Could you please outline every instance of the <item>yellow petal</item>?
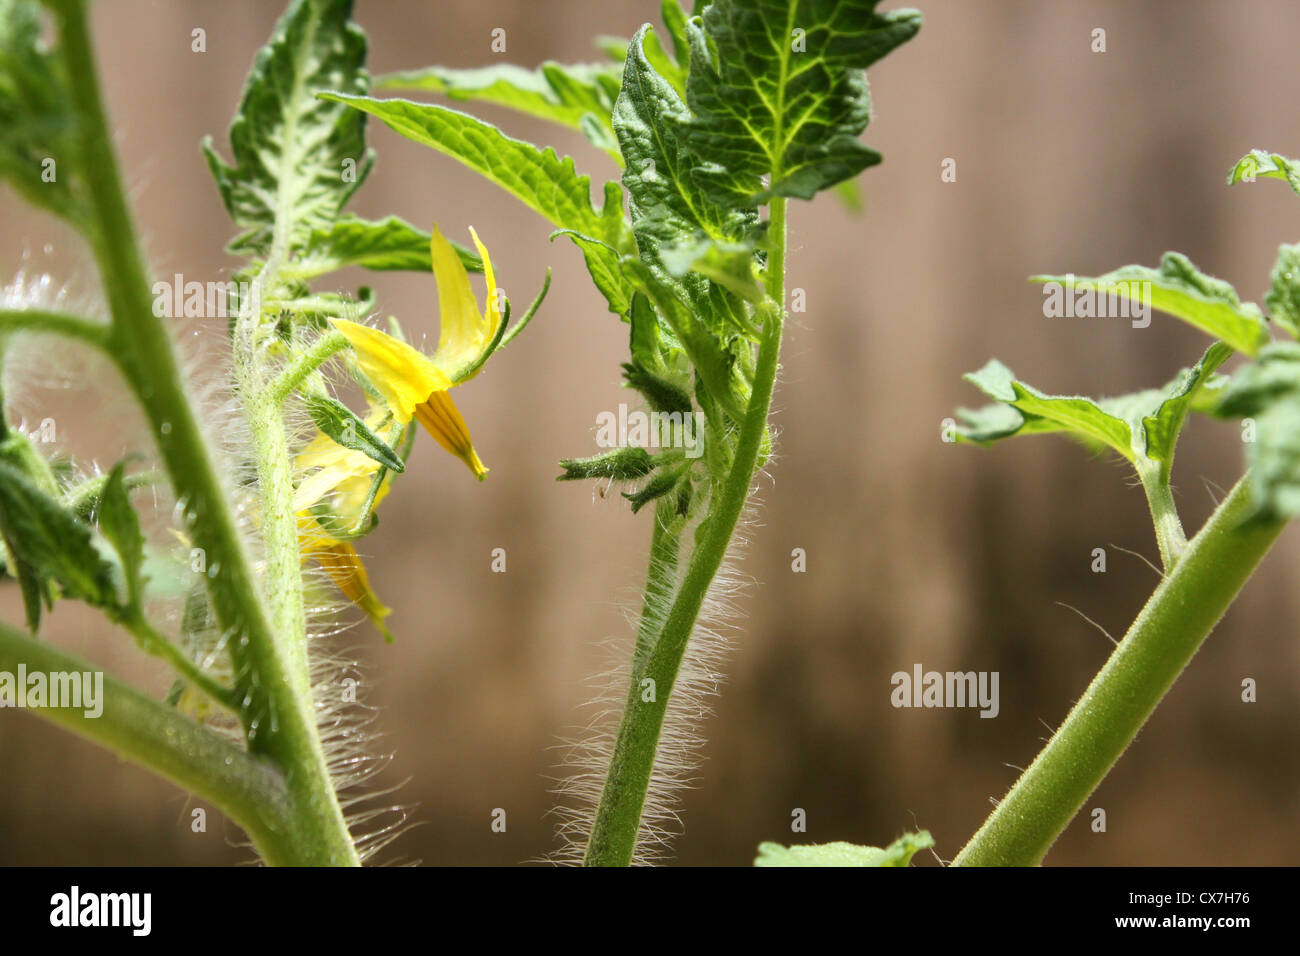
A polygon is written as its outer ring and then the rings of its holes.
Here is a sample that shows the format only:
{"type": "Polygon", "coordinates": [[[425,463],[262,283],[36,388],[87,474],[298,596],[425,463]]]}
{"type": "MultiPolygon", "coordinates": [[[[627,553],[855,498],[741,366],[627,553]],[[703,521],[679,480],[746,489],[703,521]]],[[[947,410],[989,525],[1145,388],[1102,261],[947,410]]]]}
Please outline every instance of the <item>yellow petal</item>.
{"type": "Polygon", "coordinates": [[[316,559],[321,568],[326,571],[342,593],[363,610],[390,644],[393,639],[383,621],[392,612],[378,598],[371,589],[366,571],[359,556],[351,544],[343,542],[316,551],[316,559]]]}
{"type": "Polygon", "coordinates": [[[418,421],[443,448],[465,462],[478,480],[483,481],[488,470],[480,460],[473,446],[466,423],[446,391],[436,391],[429,395],[426,401],[417,406],[414,413],[418,421]]]}
{"type": "Polygon", "coordinates": [[[411,420],[415,407],[425,401],[430,393],[451,387],[452,382],[442,370],[420,352],[403,342],[376,329],[343,319],[330,319],[331,323],[349,339],[363,372],[385,399],[398,422],[404,425],[411,420]]]}
{"type": "Polygon", "coordinates": [[[480,240],[474,228],[470,226],[469,231],[483,264],[486,283],[482,344],[481,348],[487,346],[495,337],[503,317],[498,307],[498,290],[495,280],[494,272],[487,249],[480,240]]]}
{"type": "MultiPolygon", "coordinates": [[[[430,246],[433,268],[438,294],[441,330],[438,349],[433,359],[443,371],[457,381],[457,372],[476,363],[495,330],[495,325],[490,330],[479,310],[466,269],[455,249],[446,239],[435,224],[432,229],[430,246]]],[[[484,258],[485,273],[490,269],[490,263],[484,258]]],[[[479,243],[480,255],[485,253],[479,243]]]]}

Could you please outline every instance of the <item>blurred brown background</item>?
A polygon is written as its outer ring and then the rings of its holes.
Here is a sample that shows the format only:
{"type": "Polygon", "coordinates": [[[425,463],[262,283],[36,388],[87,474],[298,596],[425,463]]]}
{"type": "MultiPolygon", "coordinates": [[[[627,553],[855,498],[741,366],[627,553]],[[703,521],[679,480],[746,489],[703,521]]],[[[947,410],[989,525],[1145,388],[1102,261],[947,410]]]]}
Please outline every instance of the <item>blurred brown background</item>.
{"type": "MultiPolygon", "coordinates": [[[[792,208],[790,285],[807,290],[808,312],[793,317],[775,409],[782,436],[743,569],[753,580],[694,789],[684,796],[680,864],[748,864],[760,840],[886,842],[906,828],[930,828],[943,858],[951,858],[1032,756],[1104,660],[1111,645],[1062,601],[1119,636],[1157,580],[1150,568],[1111,545],[1157,556],[1141,493],[1124,469],[1057,438],[1025,439],[988,452],[940,442],[939,421],[979,397],[959,376],[995,355],[1047,391],[1114,393],[1163,382],[1201,353],[1203,337],[1161,315],[1140,331],[1121,320],[1044,319],[1035,272],[1096,273],[1175,249],[1260,301],[1279,242],[1297,239],[1300,205],[1281,182],[1225,188],[1225,172],[1251,146],[1300,153],[1300,72],[1293,68],[1300,9],[1287,1],[925,2],[922,34],[870,72],[877,115],[865,138],[886,160],[863,176],[866,214],[854,217],[828,197],[792,208]],[[889,675],[919,662],[929,670],[999,670],[1002,712],[891,709],[889,675]],[[1108,573],[1090,573],[1093,548],[1107,548],[1108,573]],[[808,833],[789,833],[794,807],[807,810],[808,833]],[[807,549],[808,573],[790,572],[794,547],[807,549]],[[1107,53],[1090,53],[1092,28],[1106,29],[1107,53]],[[957,182],[940,182],[943,159],[956,159],[957,182]]],[[[360,626],[348,636],[367,666],[363,687],[394,758],[384,777],[420,823],[379,859],[445,864],[515,864],[553,850],[550,785],[561,739],[582,721],[587,677],[606,664],[601,639],[631,640],[621,612],[638,592],[650,520],[580,484],[556,485],[556,458],[593,450],[596,414],[630,398],[618,386],[626,332],[590,287],[577,252],[532,214],[455,164],[372,123],[367,130],[380,162],[353,208],[375,218],[392,212],[460,237],[474,224],[516,302],[530,299],[548,262],[557,270],[553,292],[534,327],[456,397],[492,475],[483,487],[426,439],[365,543],[373,580],[394,611],[394,647],[360,626]],[[489,573],[490,551],[507,549],[508,573],[489,573]],[[495,807],[508,810],[507,833],[490,832],[495,807]]],[[[1106,808],[1109,832],[1094,835],[1081,814],[1047,860],[1055,864],[1294,864],[1300,830],[1300,742],[1296,580],[1300,540],[1289,532],[1089,806],[1106,808]],[[1242,678],[1259,681],[1258,703],[1240,702],[1242,678]]],[[[142,231],[158,276],[222,279],[235,262],[222,251],[232,232],[197,147],[208,132],[228,157],[225,133],[251,60],[279,13],[278,2],[115,2],[96,3],[96,32],[108,99],[142,231]],[[207,30],[207,53],[190,52],[193,28],[207,30]]],[[[186,795],[23,712],[0,717],[0,863],[213,864],[247,860],[239,831],[212,812],[207,833],[192,834],[186,795]]],[[[442,0],[432,3],[360,1],[356,17],[369,33],[373,71],[494,62],[489,31],[504,26],[513,63],[590,60],[594,34],[628,35],[659,8],[648,0],[442,0]]],[[[52,379],[37,372],[19,406],[31,422],[54,408],[68,449],[110,459],[130,443],[135,412],[95,397],[95,369],[52,379]]],[[[52,272],[78,294],[95,289],[89,258],[73,237],[0,191],[2,271],[52,272]]],[[[1194,529],[1242,469],[1235,427],[1196,420],[1174,472],[1185,522],[1194,529]]],[[[67,606],[52,616],[47,637],[163,693],[166,674],[95,616],[67,606]]],[[[435,289],[427,275],[355,275],[409,331],[436,341],[435,289]]],[[[581,139],[502,111],[482,111],[513,134],[556,145],[600,179],[615,170],[581,139]]],[[[211,321],[184,328],[192,347],[220,353],[221,334],[211,321]]],[[[19,621],[16,587],[4,587],[0,611],[19,621]]]]}

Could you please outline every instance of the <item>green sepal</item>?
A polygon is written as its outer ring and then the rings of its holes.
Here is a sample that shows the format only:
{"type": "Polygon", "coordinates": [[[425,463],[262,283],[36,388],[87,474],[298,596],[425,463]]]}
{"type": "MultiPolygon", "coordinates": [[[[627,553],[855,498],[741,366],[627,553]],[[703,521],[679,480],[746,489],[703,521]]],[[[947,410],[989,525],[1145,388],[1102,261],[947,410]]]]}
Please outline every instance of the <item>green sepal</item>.
{"type": "Polygon", "coordinates": [[[647,504],[673,492],[678,486],[689,467],[684,463],[671,467],[658,468],[642,488],[634,492],[621,493],[631,504],[631,509],[634,514],[647,504]]]}
{"type": "Polygon", "coordinates": [[[362,419],[343,403],[328,396],[312,395],[304,397],[304,403],[313,421],[321,431],[342,447],[361,452],[379,464],[399,474],[405,470],[404,462],[390,446],[370,429],[362,419]]]}
{"type": "Polygon", "coordinates": [[[655,469],[655,459],[642,447],[629,447],[616,449],[596,456],[561,460],[558,465],[565,471],[555,480],[564,481],[595,479],[611,479],[616,481],[637,480],[655,469]]]}

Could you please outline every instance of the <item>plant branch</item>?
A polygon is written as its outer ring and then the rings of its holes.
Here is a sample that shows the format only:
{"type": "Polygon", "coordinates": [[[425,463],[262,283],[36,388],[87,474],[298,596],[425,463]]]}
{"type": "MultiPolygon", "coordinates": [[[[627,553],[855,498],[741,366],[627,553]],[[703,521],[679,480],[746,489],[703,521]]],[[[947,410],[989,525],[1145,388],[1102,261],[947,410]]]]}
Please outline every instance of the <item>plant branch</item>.
{"type": "Polygon", "coordinates": [[[742,423],[730,471],[716,490],[702,525],[705,531],[692,553],[684,576],[657,638],[647,648],[643,666],[635,667],[626,705],[585,855],[586,866],[625,866],[631,863],[665,716],[685,651],[707,592],[723,560],[749,493],[764,439],[780,348],[784,312],[785,198],[773,199],[770,214],[766,321],[762,330],[752,392],[742,423]],[[644,680],[652,681],[653,694],[647,702],[641,686],[644,680]]]}
{"type": "Polygon", "coordinates": [[[268,387],[269,400],[276,405],[282,405],[291,393],[300,386],[306,378],[336,354],[348,347],[348,339],[342,332],[332,331],[317,339],[311,347],[291,361],[268,387]]]}
{"type": "Polygon", "coordinates": [[[167,327],[153,312],[150,287],[129,213],[101,99],[84,6],[79,0],[49,0],[60,24],[60,49],[69,79],[82,169],[91,203],[91,221],[85,225],[98,263],[112,317],[108,346],[147,416],[177,496],[183,504],[193,542],[206,552],[209,566],[220,571],[208,576],[208,587],[220,624],[231,634],[238,693],[250,752],[270,756],[285,773],[291,818],[284,836],[290,853],[278,855],[276,862],[304,864],[355,864],[359,862],[323,758],[310,692],[305,692],[299,667],[302,632],[276,633],[223,485],[182,380],[167,327]]]}
{"type": "MultiPolygon", "coordinates": [[[[295,854],[287,839],[288,794],[283,777],[270,761],[254,756],[226,739],[105,673],[101,699],[92,707],[45,707],[33,709],[36,714],[145,767],[218,807],[247,832],[260,854],[269,861],[292,861],[295,854]],[[88,716],[86,710],[101,709],[99,716],[88,716]]],[[[97,673],[98,667],[0,623],[0,671],[16,672],[21,664],[30,673],[97,673]]]]}
{"type": "Polygon", "coordinates": [[[108,326],[79,315],[39,309],[0,310],[0,335],[12,332],[28,332],[54,334],[78,340],[102,349],[107,347],[108,326]]]}
{"type": "Polygon", "coordinates": [[[1119,645],[1046,746],[957,857],[952,865],[1037,865],[1128,746],[1215,625],[1219,621],[1284,527],[1284,522],[1257,518],[1247,521],[1251,507],[1246,477],[1239,481],[1163,579],[1119,645]]]}

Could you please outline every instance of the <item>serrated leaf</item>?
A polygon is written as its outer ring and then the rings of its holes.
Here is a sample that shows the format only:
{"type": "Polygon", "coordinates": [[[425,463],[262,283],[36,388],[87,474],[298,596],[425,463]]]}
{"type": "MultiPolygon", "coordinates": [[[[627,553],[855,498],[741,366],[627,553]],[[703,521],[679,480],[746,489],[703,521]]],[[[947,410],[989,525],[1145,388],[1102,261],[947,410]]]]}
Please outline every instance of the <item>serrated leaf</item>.
{"type": "Polygon", "coordinates": [[[457,101],[479,101],[493,103],[582,132],[595,144],[621,161],[613,140],[610,116],[614,98],[617,94],[621,69],[613,64],[562,64],[547,60],[534,71],[508,64],[472,69],[434,67],[391,74],[377,78],[375,89],[401,89],[433,92],[457,101]],[[588,116],[595,121],[593,129],[583,124],[588,116]]]}
{"type": "Polygon", "coordinates": [[[929,832],[924,830],[913,834],[906,834],[884,848],[856,845],[845,842],[807,845],[785,846],[772,842],[761,843],[753,865],[764,867],[908,867],[915,853],[933,846],[934,842],[929,832]]]}
{"type": "Polygon", "coordinates": [[[1227,181],[1230,186],[1239,182],[1253,182],[1258,178],[1274,178],[1286,181],[1296,193],[1300,195],[1300,163],[1276,153],[1255,149],[1240,159],[1228,175],[1227,181]]]}
{"type": "Polygon", "coordinates": [[[44,492],[22,472],[7,462],[0,462],[0,530],[12,555],[30,567],[38,578],[57,583],[65,597],[80,599],[94,606],[108,607],[117,603],[112,580],[112,567],[100,554],[93,544],[90,528],[78,520],[56,500],[44,492]]]}
{"type": "Polygon", "coordinates": [[[369,428],[364,421],[345,405],[335,399],[325,396],[313,395],[304,398],[304,402],[313,421],[321,431],[342,447],[361,452],[371,459],[397,473],[402,473],[405,469],[404,463],[391,446],[369,428]]]}
{"type": "Polygon", "coordinates": [[[1265,297],[1265,304],[1269,311],[1271,320],[1281,326],[1294,338],[1300,338],[1300,244],[1279,246],[1278,256],[1271,276],[1272,287],[1265,297]]]}
{"type": "Polygon", "coordinates": [[[871,119],[871,104],[863,70],[915,35],[921,24],[921,14],[909,9],[877,13],[878,0],[714,0],[703,13],[702,26],[687,25],[691,48],[687,103],[694,117],[686,135],[692,151],[704,161],[696,173],[698,182],[719,204],[737,208],[752,206],[774,195],[806,199],[880,161],[880,156],[857,140],[871,119]]]}
{"type": "Polygon", "coordinates": [[[1088,397],[1049,395],[1017,380],[1013,371],[994,358],[978,371],[963,377],[991,398],[1016,412],[1021,421],[1017,423],[1003,412],[992,413],[997,417],[989,418],[980,410],[959,410],[958,414],[967,424],[958,431],[958,437],[975,443],[985,444],[1014,435],[1054,432],[1065,432],[1086,442],[1108,446],[1130,460],[1134,457],[1130,429],[1126,422],[1105,412],[1097,402],[1088,397]]]}
{"type": "Polygon", "coordinates": [[[661,17],[672,48],[672,52],[676,63],[685,66],[689,61],[689,42],[687,34],[687,22],[688,18],[679,0],[661,0],[661,17]]]}
{"type": "Polygon", "coordinates": [[[667,272],[675,278],[682,278],[691,272],[701,276],[752,304],[761,304],[766,298],[766,292],[755,273],[754,244],[747,242],[728,243],[705,238],[686,241],[662,250],[661,259],[667,272]]]}
{"type": "Polygon", "coordinates": [[[1159,270],[1137,265],[1125,266],[1099,277],[1053,276],[1035,276],[1029,281],[1060,284],[1063,294],[1070,295],[1075,290],[1093,291],[1144,304],[1183,320],[1214,338],[1220,339],[1245,354],[1255,355],[1268,337],[1262,314],[1254,303],[1242,303],[1232,285],[1200,272],[1186,257],[1173,251],[1163,255],[1159,270]]]}
{"type": "Polygon", "coordinates": [[[959,410],[958,414],[965,424],[957,431],[959,439],[985,445],[1018,434],[1063,432],[1088,444],[1110,447],[1136,466],[1156,461],[1167,479],[1177,440],[1196,395],[1218,368],[1232,355],[1232,349],[1223,343],[1214,343],[1196,365],[1184,370],[1164,387],[1101,400],[1078,396],[1052,396],[1016,380],[1009,368],[995,360],[965,378],[1001,404],[977,410],[959,410]]]}
{"type": "Polygon", "coordinates": [[[402,99],[377,99],[333,93],[321,93],[323,100],[342,103],[379,118],[397,133],[453,157],[508,192],[556,226],[591,237],[599,242],[578,243],[594,276],[602,276],[598,282],[613,311],[623,315],[630,305],[631,290],[622,280],[615,251],[629,247],[617,184],[606,184],[604,205],[598,209],[592,205],[589,177],[577,173],[571,157],[560,158],[552,147],[542,148],[507,136],[494,126],[469,115],[434,104],[421,104],[402,99]]]}
{"type": "Polygon", "coordinates": [[[268,43],[257,53],[239,108],[229,132],[233,165],[226,163],[214,150],[209,136],[202,146],[224,203],[235,224],[245,230],[232,244],[232,251],[265,258],[274,242],[280,242],[282,254],[305,247],[314,230],[328,229],[368,173],[374,159],[364,143],[364,116],[339,104],[316,98],[319,89],[333,89],[352,94],[365,94],[369,81],[364,67],[366,48],[365,34],[350,20],[352,0],[294,0],[281,18],[268,43]]]}
{"type": "MultiPolygon", "coordinates": [[[[614,109],[613,123],[626,164],[622,180],[629,197],[633,232],[643,259],[652,265],[661,264],[665,250],[686,244],[695,249],[704,240],[739,243],[753,232],[758,218],[753,211],[737,211],[719,206],[701,195],[690,178],[696,162],[679,138],[690,116],[684,103],[668,81],[656,71],[645,54],[645,41],[651,34],[648,24],[636,32],[629,46],[622,87],[614,109]]],[[[690,261],[676,275],[681,276],[690,268],[690,261]]]]}
{"type": "MultiPolygon", "coordinates": [[[[359,266],[375,271],[409,270],[431,272],[430,234],[395,216],[376,221],[369,221],[352,216],[343,216],[326,228],[313,231],[301,256],[281,273],[291,278],[308,279],[350,266],[359,266]]],[[[478,255],[459,244],[452,242],[452,246],[468,271],[481,273],[484,267],[478,255]]]]}
{"type": "Polygon", "coordinates": [[[61,60],[41,40],[41,5],[23,0],[0,0],[0,180],[6,181],[28,201],[53,212],[84,228],[91,218],[84,214],[83,186],[77,172],[77,144],[72,132],[71,94],[61,60]]]}
{"type": "Polygon", "coordinates": [[[97,511],[97,523],[101,532],[117,553],[121,562],[128,603],[138,607],[142,594],[141,570],[144,558],[145,545],[138,516],[130,501],[124,475],[124,464],[118,463],[111,471],[104,486],[97,511]]]}

